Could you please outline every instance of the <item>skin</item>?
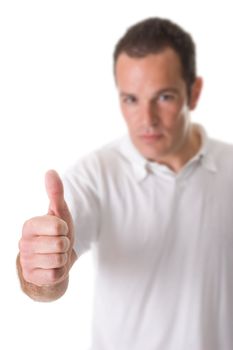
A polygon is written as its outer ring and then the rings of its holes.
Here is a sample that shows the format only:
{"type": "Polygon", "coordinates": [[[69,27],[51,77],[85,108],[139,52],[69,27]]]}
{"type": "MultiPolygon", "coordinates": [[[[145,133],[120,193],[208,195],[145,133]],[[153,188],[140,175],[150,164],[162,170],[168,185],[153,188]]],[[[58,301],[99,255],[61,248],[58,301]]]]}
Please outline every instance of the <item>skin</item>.
{"type": "Polygon", "coordinates": [[[70,212],[64,198],[63,184],[56,171],[49,171],[46,175],[45,181],[47,193],[50,201],[48,214],[38,217],[32,218],[26,221],[23,227],[22,234],[19,244],[19,248],[20,252],[17,261],[18,273],[23,291],[34,300],[41,301],[52,301],[62,296],[66,291],[68,284],[68,278],[70,269],[77,258],[73,249],[74,239],[74,235],[73,224],[70,212]]]}
{"type": "Polygon", "coordinates": [[[166,165],[175,172],[178,172],[184,165],[198,150],[200,146],[200,137],[190,121],[190,111],[196,107],[202,88],[202,79],[198,77],[193,84],[191,91],[190,98],[188,98],[186,84],[183,78],[180,59],[174,50],[170,48],[166,48],[160,53],[150,54],[142,58],[133,58],[124,53],[120,54],[116,63],[115,70],[115,75],[122,113],[128,128],[129,134],[133,143],[137,149],[146,159],[166,165]]]}

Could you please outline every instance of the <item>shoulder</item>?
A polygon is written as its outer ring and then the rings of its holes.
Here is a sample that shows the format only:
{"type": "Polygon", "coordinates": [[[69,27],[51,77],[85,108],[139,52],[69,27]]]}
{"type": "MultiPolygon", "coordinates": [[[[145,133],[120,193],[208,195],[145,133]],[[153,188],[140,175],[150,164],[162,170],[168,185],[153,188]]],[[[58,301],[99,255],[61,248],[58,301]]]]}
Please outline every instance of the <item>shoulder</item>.
{"type": "Polygon", "coordinates": [[[211,139],[213,138],[209,139],[209,146],[210,150],[216,157],[220,159],[227,158],[233,158],[233,144],[222,141],[215,139],[211,139]]]}
{"type": "Polygon", "coordinates": [[[124,154],[124,145],[127,139],[127,136],[124,136],[115,140],[110,143],[106,144],[98,149],[93,151],[77,160],[75,163],[68,168],[65,174],[65,177],[80,177],[84,179],[87,178],[90,180],[97,181],[103,177],[104,173],[109,172],[113,173],[122,165],[128,162],[124,154]]]}
{"type": "Polygon", "coordinates": [[[222,141],[215,139],[209,139],[209,151],[212,155],[215,161],[218,170],[223,171],[233,171],[233,144],[222,141]]]}

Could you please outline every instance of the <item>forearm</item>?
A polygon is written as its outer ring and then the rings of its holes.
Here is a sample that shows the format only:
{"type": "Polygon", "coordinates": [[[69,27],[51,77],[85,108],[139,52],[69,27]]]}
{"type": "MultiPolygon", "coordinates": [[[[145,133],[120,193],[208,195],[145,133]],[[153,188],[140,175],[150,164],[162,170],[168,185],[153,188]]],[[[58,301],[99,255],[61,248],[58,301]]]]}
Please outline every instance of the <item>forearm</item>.
{"type": "Polygon", "coordinates": [[[59,298],[66,292],[68,285],[69,279],[68,277],[66,278],[62,281],[54,285],[46,286],[38,286],[29,282],[28,282],[24,279],[20,262],[20,258],[18,254],[17,259],[17,269],[20,282],[23,292],[31,298],[36,301],[47,302],[53,301],[59,298]]]}

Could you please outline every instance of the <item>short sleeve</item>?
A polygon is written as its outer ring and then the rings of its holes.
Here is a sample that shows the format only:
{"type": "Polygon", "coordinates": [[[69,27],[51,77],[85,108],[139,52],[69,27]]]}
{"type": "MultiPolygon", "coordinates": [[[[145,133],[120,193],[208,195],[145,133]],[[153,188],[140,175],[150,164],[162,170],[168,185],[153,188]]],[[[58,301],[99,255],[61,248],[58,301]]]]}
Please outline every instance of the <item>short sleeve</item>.
{"type": "Polygon", "coordinates": [[[65,198],[71,213],[73,219],[75,236],[74,245],[74,249],[78,257],[90,249],[92,244],[97,242],[99,232],[100,208],[98,194],[98,186],[95,175],[95,169],[90,169],[93,171],[87,171],[81,162],[77,162],[75,166],[67,170],[63,177],[64,190],[65,194],[65,198]]]}

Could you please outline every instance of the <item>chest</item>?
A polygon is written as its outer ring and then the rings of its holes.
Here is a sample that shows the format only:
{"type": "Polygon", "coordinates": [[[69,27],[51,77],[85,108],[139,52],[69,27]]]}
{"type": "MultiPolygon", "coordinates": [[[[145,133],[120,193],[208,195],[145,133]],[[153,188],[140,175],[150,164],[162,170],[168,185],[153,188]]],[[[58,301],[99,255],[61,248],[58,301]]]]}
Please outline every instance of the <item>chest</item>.
{"type": "Polygon", "coordinates": [[[218,255],[221,249],[226,254],[231,253],[233,246],[233,217],[232,212],[233,192],[226,184],[220,183],[215,175],[206,173],[203,177],[194,177],[185,181],[169,181],[152,175],[143,183],[139,184],[128,179],[122,182],[112,184],[107,190],[102,213],[104,218],[101,232],[100,241],[104,250],[111,251],[113,255],[127,257],[144,254],[154,256],[164,254],[175,259],[179,256],[197,256],[209,254],[218,255]]]}

